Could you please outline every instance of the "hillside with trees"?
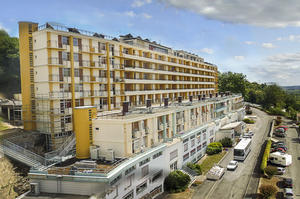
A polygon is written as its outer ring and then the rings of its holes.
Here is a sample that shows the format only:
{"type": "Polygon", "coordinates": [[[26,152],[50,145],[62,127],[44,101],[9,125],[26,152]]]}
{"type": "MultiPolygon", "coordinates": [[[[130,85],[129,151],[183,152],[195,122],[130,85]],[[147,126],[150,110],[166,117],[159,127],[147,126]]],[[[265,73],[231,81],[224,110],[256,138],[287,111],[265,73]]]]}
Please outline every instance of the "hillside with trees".
{"type": "Polygon", "coordinates": [[[263,109],[267,112],[271,114],[281,115],[289,117],[292,119],[296,119],[296,115],[300,110],[300,102],[295,94],[286,92],[283,88],[277,85],[272,85],[260,84],[255,82],[251,82],[247,80],[246,76],[241,73],[224,72],[219,74],[219,88],[220,92],[230,91],[234,93],[241,93],[247,102],[253,103],[261,105],[263,109]]]}
{"type": "Polygon", "coordinates": [[[15,93],[19,93],[20,91],[20,75],[19,54],[19,43],[18,38],[12,37],[10,37],[6,31],[0,29],[0,95],[4,95],[5,97],[10,98],[15,93]]]}

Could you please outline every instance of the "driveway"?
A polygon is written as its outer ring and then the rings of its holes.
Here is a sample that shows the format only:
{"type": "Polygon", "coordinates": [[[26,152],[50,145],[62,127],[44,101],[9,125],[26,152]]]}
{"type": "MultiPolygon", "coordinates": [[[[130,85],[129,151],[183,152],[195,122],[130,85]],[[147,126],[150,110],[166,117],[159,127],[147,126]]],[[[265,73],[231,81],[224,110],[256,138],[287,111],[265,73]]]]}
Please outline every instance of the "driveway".
{"type": "MultiPolygon", "coordinates": [[[[261,151],[261,147],[263,144],[267,135],[269,129],[269,125],[272,118],[265,113],[256,109],[253,109],[253,115],[257,115],[257,119],[252,129],[255,135],[252,139],[252,149],[250,153],[244,162],[239,162],[238,168],[234,171],[227,171],[221,180],[217,181],[211,181],[207,180],[199,187],[195,188],[193,199],[216,199],[220,198],[225,199],[229,198],[238,199],[244,198],[245,195],[248,198],[252,198],[256,192],[257,187],[259,179],[258,175],[252,175],[254,168],[257,168],[257,160],[259,155],[261,151]]],[[[220,164],[225,168],[229,162],[229,161],[233,159],[233,153],[232,148],[220,164]]]]}

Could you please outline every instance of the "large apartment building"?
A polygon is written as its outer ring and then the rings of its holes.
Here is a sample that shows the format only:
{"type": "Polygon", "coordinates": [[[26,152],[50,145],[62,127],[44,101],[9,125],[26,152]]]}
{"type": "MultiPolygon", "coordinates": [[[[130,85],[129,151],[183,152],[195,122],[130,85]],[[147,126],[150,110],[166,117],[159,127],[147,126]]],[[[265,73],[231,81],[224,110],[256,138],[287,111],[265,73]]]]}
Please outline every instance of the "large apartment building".
{"type": "Polygon", "coordinates": [[[67,27],[51,23],[40,26],[36,23],[28,22],[19,22],[20,46],[21,79],[24,127],[27,130],[36,130],[47,135],[47,145],[50,150],[58,148],[74,131],[73,116],[74,108],[80,106],[95,106],[98,112],[111,111],[121,109],[123,102],[128,102],[130,107],[145,106],[148,99],[153,104],[163,104],[166,97],[170,101],[174,101],[180,98],[184,101],[190,98],[196,99],[214,94],[218,92],[217,81],[217,66],[204,62],[202,57],[180,50],[174,50],[170,48],[140,37],[134,37],[130,34],[114,38],[97,33],[67,27]]]}

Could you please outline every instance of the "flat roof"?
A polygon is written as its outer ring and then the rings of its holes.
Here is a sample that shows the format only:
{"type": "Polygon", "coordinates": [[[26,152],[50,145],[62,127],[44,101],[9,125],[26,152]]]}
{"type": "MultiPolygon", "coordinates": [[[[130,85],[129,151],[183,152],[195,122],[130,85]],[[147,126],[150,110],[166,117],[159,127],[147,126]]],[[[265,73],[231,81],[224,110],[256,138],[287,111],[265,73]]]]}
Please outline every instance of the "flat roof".
{"type": "Polygon", "coordinates": [[[242,124],[241,120],[240,122],[235,122],[227,124],[220,128],[220,130],[226,130],[235,128],[240,125],[242,124]]]}

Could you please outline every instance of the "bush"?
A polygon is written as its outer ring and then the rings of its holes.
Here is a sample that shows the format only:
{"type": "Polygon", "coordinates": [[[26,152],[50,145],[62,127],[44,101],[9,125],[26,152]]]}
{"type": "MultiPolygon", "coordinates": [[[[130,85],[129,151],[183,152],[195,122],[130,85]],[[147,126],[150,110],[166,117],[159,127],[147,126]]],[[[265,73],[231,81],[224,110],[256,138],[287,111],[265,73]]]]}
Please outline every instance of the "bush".
{"type": "Polygon", "coordinates": [[[248,118],[245,118],[243,121],[248,124],[254,124],[255,122],[255,121],[248,118]]]}
{"type": "Polygon", "coordinates": [[[283,110],[279,107],[272,108],[274,107],[270,108],[269,107],[268,112],[269,114],[274,115],[287,116],[287,113],[283,111],[281,111],[283,110]]]}
{"type": "Polygon", "coordinates": [[[259,188],[261,195],[262,193],[262,195],[264,199],[268,199],[269,198],[277,192],[277,191],[276,187],[275,187],[271,185],[263,185],[259,188]]]}
{"type": "Polygon", "coordinates": [[[206,153],[209,155],[211,155],[219,153],[222,151],[222,144],[219,142],[213,142],[209,144],[206,149],[206,153]]]}
{"type": "Polygon", "coordinates": [[[191,180],[189,176],[186,174],[178,170],[174,171],[173,171],[165,178],[164,182],[164,186],[165,190],[171,193],[174,193],[181,192],[185,191],[189,184],[191,180]]]}
{"type": "Polygon", "coordinates": [[[201,168],[199,164],[195,164],[190,162],[188,164],[187,162],[187,167],[188,167],[193,170],[198,174],[196,175],[201,175],[202,173],[201,168]]]}
{"type": "Polygon", "coordinates": [[[273,166],[267,166],[265,169],[265,173],[267,174],[270,179],[277,173],[277,167],[273,166]]]}
{"type": "Polygon", "coordinates": [[[220,141],[223,147],[232,147],[233,143],[232,139],[228,137],[226,137],[221,140],[220,141]]]}
{"type": "Polygon", "coordinates": [[[269,157],[272,141],[270,140],[268,140],[266,145],[262,160],[261,164],[261,168],[260,166],[262,172],[265,173],[265,170],[267,166],[267,162],[269,157]]]}

